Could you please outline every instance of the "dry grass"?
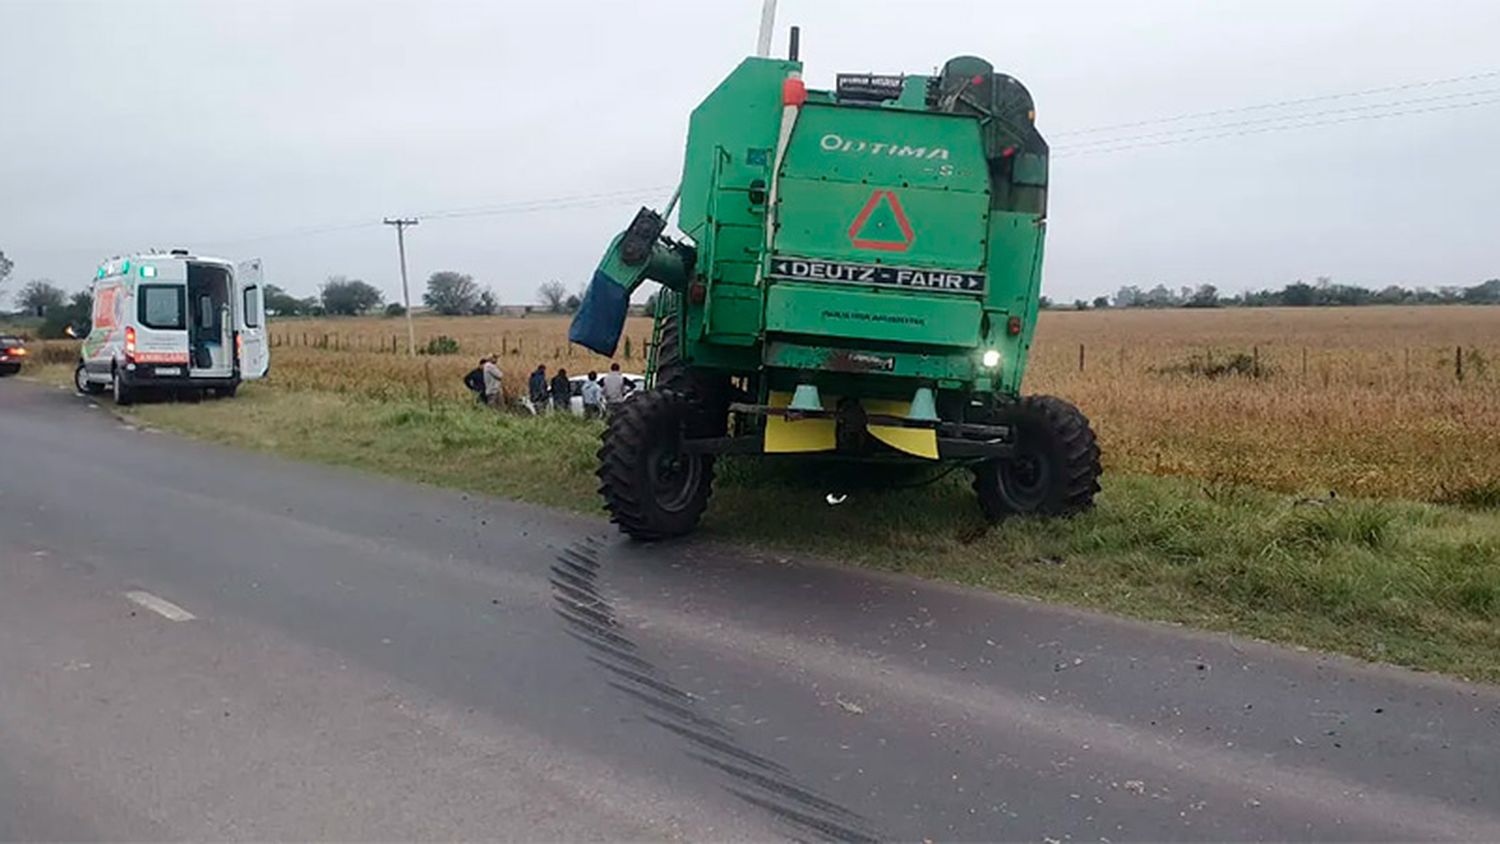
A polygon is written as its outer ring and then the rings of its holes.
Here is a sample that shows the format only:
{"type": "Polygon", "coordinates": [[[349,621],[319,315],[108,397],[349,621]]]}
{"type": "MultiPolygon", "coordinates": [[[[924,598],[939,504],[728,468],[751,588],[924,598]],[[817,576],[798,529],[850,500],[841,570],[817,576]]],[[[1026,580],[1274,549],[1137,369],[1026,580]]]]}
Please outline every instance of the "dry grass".
{"type": "MultiPolygon", "coordinates": [[[[1109,471],[1181,476],[1304,494],[1406,498],[1493,506],[1500,493],[1500,307],[1368,307],[1343,309],[1261,309],[1059,312],[1044,313],[1027,375],[1027,391],[1058,394],[1074,401],[1091,417],[1103,441],[1109,471]],[[1237,354],[1259,361],[1259,376],[1248,374],[1212,378],[1190,372],[1229,361],[1237,354]],[[1464,347],[1465,379],[1455,378],[1456,348],[1464,347]]],[[[273,321],[272,385],[286,390],[334,392],[386,400],[427,397],[428,371],[436,398],[465,398],[460,379],[482,354],[499,353],[509,390],[518,390],[537,362],[579,373],[608,367],[607,360],[566,344],[567,320],[553,317],[417,318],[418,346],[441,334],[459,341],[459,355],[410,358],[405,353],[405,321],[396,318],[273,321]]],[[[650,319],[633,318],[626,329],[632,356],[619,359],[627,370],[644,371],[650,319]]]]}
{"type": "Polygon", "coordinates": [[[1099,429],[1110,469],[1165,475],[1181,475],[1293,492],[1460,501],[1484,500],[1500,483],[1500,308],[1371,308],[1051,313],[1044,317],[1027,389],[1067,396],[1084,408],[1099,429]],[[1215,378],[1162,372],[1192,362],[1225,361],[1236,353],[1254,357],[1258,348],[1261,374],[1215,378]],[[1465,379],[1455,376],[1456,349],[1464,347],[1465,379]],[[1084,370],[1078,368],[1078,345],[1085,348],[1084,370]]]}
{"type": "MultiPolygon", "coordinates": [[[[561,366],[573,374],[607,369],[611,361],[566,342],[568,319],[557,317],[473,317],[451,318],[426,316],[414,318],[418,349],[440,336],[457,340],[461,352],[451,355],[420,355],[414,360],[408,355],[405,319],[297,319],[271,323],[273,383],[292,389],[338,392],[377,398],[427,398],[430,371],[433,395],[438,398],[466,398],[461,379],[485,354],[499,354],[507,391],[514,396],[524,387],[526,378],[539,362],[547,365],[550,374],[561,366]]],[[[652,326],[650,318],[629,319],[617,359],[627,371],[644,372],[652,326]]]]}

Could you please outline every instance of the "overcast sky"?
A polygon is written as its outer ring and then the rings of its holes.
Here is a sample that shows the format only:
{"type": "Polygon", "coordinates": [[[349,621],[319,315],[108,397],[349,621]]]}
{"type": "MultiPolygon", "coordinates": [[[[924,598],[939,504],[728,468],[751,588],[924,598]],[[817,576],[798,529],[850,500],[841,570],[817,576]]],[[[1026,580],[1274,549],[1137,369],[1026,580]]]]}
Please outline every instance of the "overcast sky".
{"type": "MultiPolygon", "coordinates": [[[[407,237],[414,286],[438,269],[469,271],[508,302],[530,302],[540,281],[584,282],[607,241],[641,202],[661,205],[677,180],[688,112],[754,46],[761,0],[474,2],[83,2],[0,0],[0,247],[17,265],[9,288],[42,276],[78,289],[101,258],[151,247],[183,246],[232,258],[263,257],[272,279],[305,296],[331,273],[364,278],[399,299],[395,236],[380,217],[510,206],[507,213],[427,219],[407,237]]],[[[809,83],[824,88],[839,71],[928,72],[953,54],[980,54],[1029,85],[1055,152],[1044,292],[1059,301],[1111,292],[1122,284],[1213,284],[1232,291],[1324,275],[1369,286],[1471,284],[1500,273],[1500,2],[1472,2],[1030,2],[902,0],[781,0],[776,51],[784,54],[787,25],[799,24],[809,83]],[[1198,112],[1489,73],[1469,81],[1081,135],[1082,130],[1198,112]],[[1267,120],[1290,112],[1345,122],[1290,131],[1267,120]]]]}

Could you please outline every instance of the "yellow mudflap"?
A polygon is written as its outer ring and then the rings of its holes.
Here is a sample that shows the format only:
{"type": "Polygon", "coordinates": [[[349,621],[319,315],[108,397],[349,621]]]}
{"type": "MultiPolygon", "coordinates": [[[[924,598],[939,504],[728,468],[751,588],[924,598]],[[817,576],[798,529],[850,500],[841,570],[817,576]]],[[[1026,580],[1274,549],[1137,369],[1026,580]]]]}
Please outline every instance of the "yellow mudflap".
{"type": "MultiPolygon", "coordinates": [[[[868,425],[867,430],[878,439],[895,449],[923,458],[936,460],[938,456],[935,430],[929,429],[879,425],[868,425]]],[[[862,404],[867,414],[904,417],[909,416],[911,403],[907,401],[864,399],[862,404]]]]}
{"type": "MultiPolygon", "coordinates": [[[[789,421],[777,416],[767,416],[764,451],[768,453],[789,453],[831,451],[836,447],[835,421],[831,419],[806,419],[789,421]]],[[[907,428],[898,426],[868,425],[869,432],[884,443],[903,452],[927,459],[938,459],[935,431],[929,429],[907,428]]],[[[862,403],[867,413],[879,415],[906,416],[910,410],[910,402],[890,400],[863,399],[862,403]]],[[[772,391],[767,402],[773,407],[786,407],[790,402],[792,393],[772,391]]],[[[837,404],[837,397],[823,396],[825,407],[837,404]]]]}
{"type": "MultiPolygon", "coordinates": [[[[765,453],[792,453],[830,451],[836,447],[835,419],[805,419],[789,421],[778,416],[766,416],[764,447],[765,453]]],[[[772,391],[767,401],[771,407],[786,407],[790,402],[792,393],[772,391]]],[[[829,397],[824,397],[825,403],[829,401],[829,397]]]]}

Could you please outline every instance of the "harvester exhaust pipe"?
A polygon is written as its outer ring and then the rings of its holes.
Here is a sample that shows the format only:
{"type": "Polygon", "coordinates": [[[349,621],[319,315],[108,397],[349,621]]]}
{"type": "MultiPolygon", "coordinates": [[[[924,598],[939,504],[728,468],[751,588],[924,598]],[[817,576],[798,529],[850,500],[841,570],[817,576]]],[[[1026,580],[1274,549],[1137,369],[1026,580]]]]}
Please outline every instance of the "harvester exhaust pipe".
{"type": "Polygon", "coordinates": [[[799,60],[800,44],[800,27],[796,26],[791,26],[789,36],[789,51],[788,56],[789,60],[794,62],[799,60]]]}
{"type": "Polygon", "coordinates": [[[759,58],[769,58],[773,32],[777,0],[763,0],[763,5],[756,54],[759,58]]]}

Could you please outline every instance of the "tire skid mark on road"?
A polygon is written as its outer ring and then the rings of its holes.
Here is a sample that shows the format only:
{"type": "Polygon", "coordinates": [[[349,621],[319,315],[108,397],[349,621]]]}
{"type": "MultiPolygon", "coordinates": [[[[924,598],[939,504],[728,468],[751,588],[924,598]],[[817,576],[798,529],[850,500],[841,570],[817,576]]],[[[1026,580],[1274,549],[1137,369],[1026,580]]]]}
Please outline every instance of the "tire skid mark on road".
{"type": "Polygon", "coordinates": [[[694,696],[676,686],[650,659],[643,655],[618,620],[613,607],[598,585],[602,542],[591,537],[562,549],[549,571],[556,613],[566,622],[568,633],[593,651],[587,657],[610,675],[607,684],[643,708],[643,718],[690,744],[685,754],[728,778],[724,789],[739,799],[797,829],[800,834],[835,841],[874,842],[879,840],[868,820],[796,782],[792,774],[782,766],[741,746],[730,728],[700,710],[694,696]]]}

